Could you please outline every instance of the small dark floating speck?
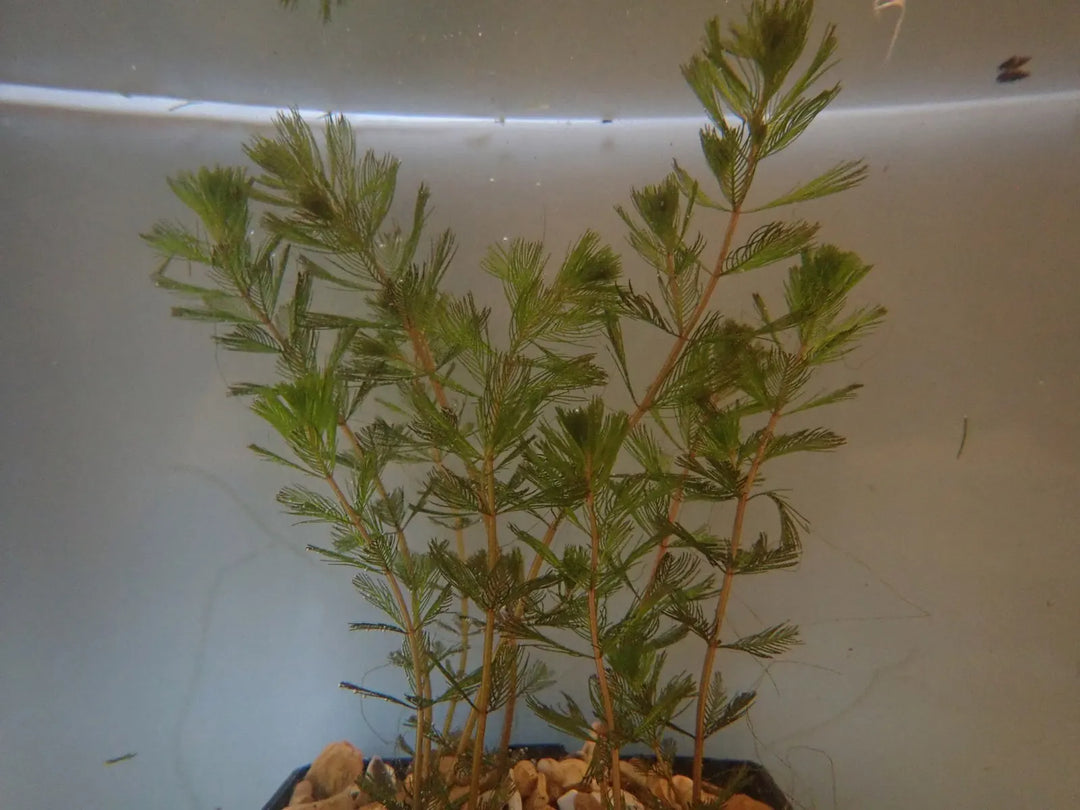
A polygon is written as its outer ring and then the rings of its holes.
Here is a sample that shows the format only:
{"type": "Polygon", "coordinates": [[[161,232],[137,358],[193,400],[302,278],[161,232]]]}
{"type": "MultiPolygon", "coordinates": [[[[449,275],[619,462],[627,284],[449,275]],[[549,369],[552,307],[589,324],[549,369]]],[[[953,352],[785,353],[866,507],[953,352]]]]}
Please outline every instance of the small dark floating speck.
{"type": "Polygon", "coordinates": [[[998,67],[998,71],[1015,71],[1030,61],[1030,56],[1016,56],[1014,55],[1000,64],[998,67]]]}
{"type": "Polygon", "coordinates": [[[1010,83],[1024,79],[1030,76],[1029,71],[1019,70],[1013,71],[1005,71],[998,74],[996,81],[999,83],[1010,83]]]}
{"type": "Polygon", "coordinates": [[[999,83],[1011,83],[1028,77],[1030,73],[1022,68],[1030,61],[1031,57],[1014,55],[1010,57],[998,65],[998,75],[996,81],[999,83]]]}

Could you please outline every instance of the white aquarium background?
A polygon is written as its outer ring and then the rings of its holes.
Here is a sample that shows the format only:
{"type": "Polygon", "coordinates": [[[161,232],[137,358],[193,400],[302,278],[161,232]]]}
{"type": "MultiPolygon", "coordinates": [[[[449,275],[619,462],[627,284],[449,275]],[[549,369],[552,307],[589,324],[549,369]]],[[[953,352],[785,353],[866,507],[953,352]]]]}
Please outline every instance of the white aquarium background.
{"type": "MultiPolygon", "coordinates": [[[[280,106],[374,114],[357,124],[364,145],[402,158],[401,203],[422,179],[433,188],[434,228],[453,226],[461,244],[450,285],[497,300],[477,265],[486,245],[517,236],[544,239],[555,260],[587,226],[622,250],[626,241],[612,205],[626,202],[630,187],[660,180],[674,157],[705,174],[697,149],[698,112],[677,66],[696,49],[705,17],[737,15],[738,2],[461,3],[352,0],[324,27],[312,0],[288,13],[271,0],[113,2],[0,0],[0,807],[258,809],[290,771],[342,737],[371,753],[389,754],[403,716],[337,689],[342,679],[391,690],[400,684],[372,640],[346,628],[369,614],[343,572],[302,551],[321,535],[278,514],[272,495],[287,479],[244,448],[273,439],[224,386],[252,373],[248,358],[213,351],[209,329],[168,317],[171,301],[149,281],[157,260],[137,236],[159,218],[185,215],[163,181],[178,170],[243,161],[240,146],[280,106]]],[[[806,643],[766,670],[743,666],[730,675],[761,693],[749,720],[716,737],[709,755],[760,759],[800,804],[825,810],[1074,806],[1080,791],[1080,347],[1080,17],[1067,2],[908,3],[891,58],[883,61],[900,8],[821,0],[817,18],[838,22],[844,60],[834,75],[848,88],[803,140],[765,170],[764,184],[779,189],[841,158],[866,157],[872,174],[862,188],[795,212],[823,223],[822,238],[858,252],[877,268],[859,294],[889,307],[888,322],[838,372],[867,384],[860,398],[822,416],[850,440],[839,452],[775,470],[813,525],[800,570],[742,583],[735,621],[793,619],[806,643]],[[1028,80],[997,84],[996,64],[1014,54],[1032,56],[1028,80]]],[[[524,743],[553,737],[524,715],[517,735],[524,743]]],[[[640,364],[656,365],[661,348],[638,345],[640,364]]]]}

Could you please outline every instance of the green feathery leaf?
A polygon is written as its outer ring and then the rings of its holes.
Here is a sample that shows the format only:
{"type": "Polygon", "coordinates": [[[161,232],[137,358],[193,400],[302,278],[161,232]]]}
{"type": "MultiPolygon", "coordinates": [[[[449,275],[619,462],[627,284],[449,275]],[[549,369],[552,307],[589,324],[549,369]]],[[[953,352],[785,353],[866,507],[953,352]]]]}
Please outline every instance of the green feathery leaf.
{"type": "Polygon", "coordinates": [[[772,658],[777,656],[800,643],[797,627],[783,623],[740,638],[734,642],[720,645],[725,648],[746,652],[758,658],[772,658]]]}
{"type": "Polygon", "coordinates": [[[801,184],[766,204],[749,210],[756,212],[817,199],[847,190],[860,184],[868,175],[868,167],[861,161],[845,161],[810,181],[801,184]]]}

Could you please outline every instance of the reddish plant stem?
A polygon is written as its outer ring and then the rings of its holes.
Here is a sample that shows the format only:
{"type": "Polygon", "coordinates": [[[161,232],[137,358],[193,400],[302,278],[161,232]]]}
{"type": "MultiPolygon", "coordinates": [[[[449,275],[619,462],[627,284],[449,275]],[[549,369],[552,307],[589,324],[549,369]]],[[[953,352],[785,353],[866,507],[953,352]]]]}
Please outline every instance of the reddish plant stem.
{"type": "MultiPolygon", "coordinates": [[[[459,634],[461,638],[458,668],[458,678],[462,680],[467,672],[469,645],[469,620],[468,616],[469,598],[463,594],[460,599],[459,612],[460,610],[459,634]]],[[[449,703],[443,729],[443,737],[449,739],[453,729],[453,722],[460,699],[455,695],[449,703]]],[[[466,553],[463,528],[459,525],[455,527],[456,549],[459,559],[466,560],[466,553]]],[[[462,740],[467,739],[467,728],[463,734],[462,740]]]]}
{"type": "Polygon", "coordinates": [[[725,572],[717,603],[712,631],[708,641],[700,678],[695,720],[695,744],[691,777],[693,781],[692,804],[700,801],[703,772],[706,708],[709,688],[719,647],[722,627],[725,620],[735,574],[733,565],[740,546],[746,512],[754,483],[781,414],[782,405],[777,405],[772,412],[768,423],[760,439],[737,502],[730,542],[729,563],[725,572]]]}
{"type": "MultiPolygon", "coordinates": [[[[508,756],[518,695],[517,667],[511,672],[511,681],[507,703],[504,710],[503,725],[498,752],[498,768],[500,772],[508,766],[508,756]]],[[[561,511],[548,526],[542,541],[545,547],[550,548],[552,542],[565,513],[561,511]]],[[[527,575],[527,581],[532,581],[538,576],[543,560],[540,554],[536,553],[527,575]]],[[[515,619],[520,620],[524,613],[525,602],[522,598],[515,607],[515,619]]],[[[500,647],[504,645],[517,646],[517,638],[504,635],[500,640],[500,647]]]]}
{"type": "Polygon", "coordinates": [[[735,206],[730,214],[718,258],[704,290],[698,303],[678,335],[664,362],[636,408],[629,418],[629,428],[633,429],[652,406],[663,384],[667,379],[677,362],[691,335],[706,311],[719,279],[723,276],[726,263],[741,214],[741,206],[735,206]]]}
{"type": "MultiPolygon", "coordinates": [[[[481,680],[475,708],[476,720],[476,731],[473,744],[468,805],[471,810],[477,810],[479,803],[480,782],[482,773],[484,744],[492,690],[496,624],[496,614],[493,608],[485,610],[485,623],[481,680]]],[[[497,533],[497,514],[495,492],[494,451],[488,448],[485,453],[482,474],[484,489],[483,519],[487,537],[487,556],[488,570],[492,571],[498,564],[500,549],[497,533]]]]}
{"type": "MultiPolygon", "coordinates": [[[[384,572],[404,624],[414,671],[422,699],[431,699],[430,680],[424,665],[418,628],[413,621],[413,616],[397,578],[392,569],[385,567],[384,572]]],[[[430,708],[423,707],[418,710],[418,720],[415,744],[414,771],[419,774],[426,774],[430,753],[429,735],[424,731],[430,723],[430,708]]],[[[362,520],[328,469],[324,474],[325,480],[365,543],[371,544],[372,540],[362,520]]],[[[289,351],[289,344],[285,336],[277,327],[268,313],[258,306],[246,290],[238,289],[241,297],[285,353],[289,351]]],[[[343,414],[339,414],[338,425],[345,433],[358,457],[363,455],[359,441],[343,414]]],[[[407,565],[411,565],[411,558],[402,527],[396,527],[399,549],[407,565]]],[[[421,792],[416,790],[413,797],[413,810],[421,810],[421,792]]],[[[388,497],[380,479],[376,481],[384,501],[388,497]]],[[[414,598],[413,610],[417,609],[414,598]]]]}
{"type": "MultiPolygon", "coordinates": [[[[406,323],[406,329],[416,357],[422,369],[427,375],[438,403],[443,409],[450,409],[450,404],[444,387],[437,377],[434,358],[424,332],[413,324],[406,323]]],[[[460,625],[461,647],[459,662],[459,675],[463,677],[467,670],[469,646],[468,631],[468,617],[469,599],[462,595],[460,607],[461,617],[460,625]]],[[[473,707],[466,719],[466,723],[458,750],[459,756],[463,753],[469,730],[477,725],[477,709],[473,707]]],[[[455,697],[450,701],[444,726],[445,736],[449,736],[459,700],[455,697]]],[[[464,562],[466,554],[463,529],[459,525],[455,530],[457,552],[460,559],[464,562]]],[[[438,448],[433,448],[433,456],[436,464],[442,469],[443,465],[442,456],[438,448]]],[[[490,668],[490,655],[485,652],[484,663],[485,668],[490,668]]],[[[493,522],[488,530],[490,559],[490,538],[495,526],[493,522]]],[[[487,631],[487,624],[494,621],[494,617],[485,617],[485,635],[487,631]]],[[[475,479],[479,476],[475,469],[470,468],[469,472],[475,479]]],[[[483,726],[486,731],[486,717],[483,726]]]]}
{"type": "MultiPolygon", "coordinates": [[[[652,590],[662,562],[667,553],[671,537],[670,532],[661,539],[645,590],[646,595],[652,590]]],[[[680,482],[674,493],[668,513],[668,523],[675,524],[684,501],[684,485],[689,472],[686,468],[682,472],[680,482]]]]}
{"type": "MultiPolygon", "coordinates": [[[[619,751],[617,746],[611,745],[611,736],[616,728],[613,700],[611,696],[599,634],[598,579],[600,560],[600,534],[591,482],[586,497],[586,509],[589,520],[591,540],[591,574],[588,595],[588,605],[592,652],[605,719],[606,746],[609,751],[614,810],[623,810],[624,806],[621,784],[621,774],[619,766],[619,751]]],[[[591,479],[591,470],[586,462],[586,480],[591,479]]],[[[609,806],[606,796],[602,796],[602,803],[605,807],[609,806]]],[[[602,794],[606,791],[606,784],[601,783],[602,794]]]]}
{"type": "MultiPolygon", "coordinates": [[[[405,625],[404,629],[409,643],[410,655],[418,679],[423,680],[426,669],[423,665],[423,660],[418,631],[412,619],[408,604],[395,574],[391,569],[385,568],[384,573],[405,625]]],[[[326,481],[344,509],[363,540],[367,543],[371,543],[372,539],[365,526],[361,517],[355,510],[331,474],[328,470],[324,475],[326,481]]],[[[422,720],[417,727],[417,744],[414,759],[414,766],[417,773],[426,773],[426,747],[423,743],[422,720]]],[[[412,798],[413,810],[421,810],[421,791],[415,790],[412,798]]]]}
{"type": "Polygon", "coordinates": [[[479,808],[480,785],[483,768],[483,752],[492,682],[492,672],[491,661],[494,652],[495,618],[494,611],[488,610],[486,614],[483,648],[484,662],[480,690],[477,698],[475,732],[473,744],[468,805],[471,810],[479,808]]]}

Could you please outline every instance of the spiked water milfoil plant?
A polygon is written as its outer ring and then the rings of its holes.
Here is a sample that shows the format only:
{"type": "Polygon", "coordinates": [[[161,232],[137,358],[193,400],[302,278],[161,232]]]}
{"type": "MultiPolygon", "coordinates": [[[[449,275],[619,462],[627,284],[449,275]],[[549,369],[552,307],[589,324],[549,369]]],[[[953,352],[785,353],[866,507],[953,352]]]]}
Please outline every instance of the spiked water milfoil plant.
{"type": "Polygon", "coordinates": [[[205,168],[173,177],[169,185],[199,220],[195,227],[160,222],[145,237],[164,258],[156,283],[191,300],[174,315],[224,325],[214,339],[225,349],[275,356],[271,378],[231,386],[281,437],[276,446],[251,449],[298,475],[276,498],[290,515],[328,526],[329,541],[311,550],[355,570],[354,586],[385,619],[353,624],[353,629],[401,637],[391,660],[402,668],[406,688],[394,696],[343,682],[360,695],[408,708],[412,733],[399,742],[413,762],[407,792],[385,801],[412,807],[479,806],[505,798],[514,722],[524,703],[552,727],[587,742],[603,804],[623,808],[621,751],[645,747],[666,776],[679,737],[693,750],[693,805],[718,798],[703,795],[703,762],[709,738],[744,715],[755,698],[751,691],[729,692],[718,667],[722,650],[771,659],[798,642],[797,628],[784,622],[737,638],[728,628],[728,610],[737,579],[797,564],[805,522],[784,491],[767,486],[763,471],[778,456],[835,449],[844,439],[825,427],[786,428],[789,417],[850,399],[858,384],[820,391],[818,373],[851,351],[885,314],[878,306],[852,307],[847,297],[870,270],[855,254],[816,241],[818,225],[797,219],[764,222],[746,233],[744,217],[845,191],[866,177],[860,161],[840,163],[772,200],[752,195],[759,168],[794,143],[840,88],[817,89],[837,46],[831,26],[810,50],[810,0],[755,0],[738,24],[707,23],[703,49],[682,70],[709,119],[699,138],[710,176],[698,178],[681,165],[618,208],[632,253],[624,260],[594,232],[585,232],[554,265],[541,243],[518,240],[489,249],[482,269],[502,287],[508,319],[505,329],[494,330],[488,309],[443,287],[456,250],[452,233],[427,234],[429,189],[420,187],[405,225],[391,221],[399,162],[358,149],[357,135],[344,118],[330,118],[319,135],[296,113],[279,116],[271,135],[254,137],[244,149],[252,168],[205,168]],[[788,263],[782,294],[751,296],[753,318],[737,319],[715,305],[725,278],[788,263]],[[551,657],[580,659],[583,684],[553,699],[546,690],[551,657]],[[626,349],[630,333],[662,348],[652,369],[626,349]],[[631,285],[623,276],[623,263],[652,268],[652,288],[631,285]],[[449,756],[470,787],[456,796],[444,766],[449,756]],[[203,284],[171,272],[176,263],[206,268],[203,284]],[[774,514],[775,534],[748,532],[764,518],[751,512],[774,514]],[[686,671],[668,653],[678,643],[680,661],[701,661],[686,671]]]}

